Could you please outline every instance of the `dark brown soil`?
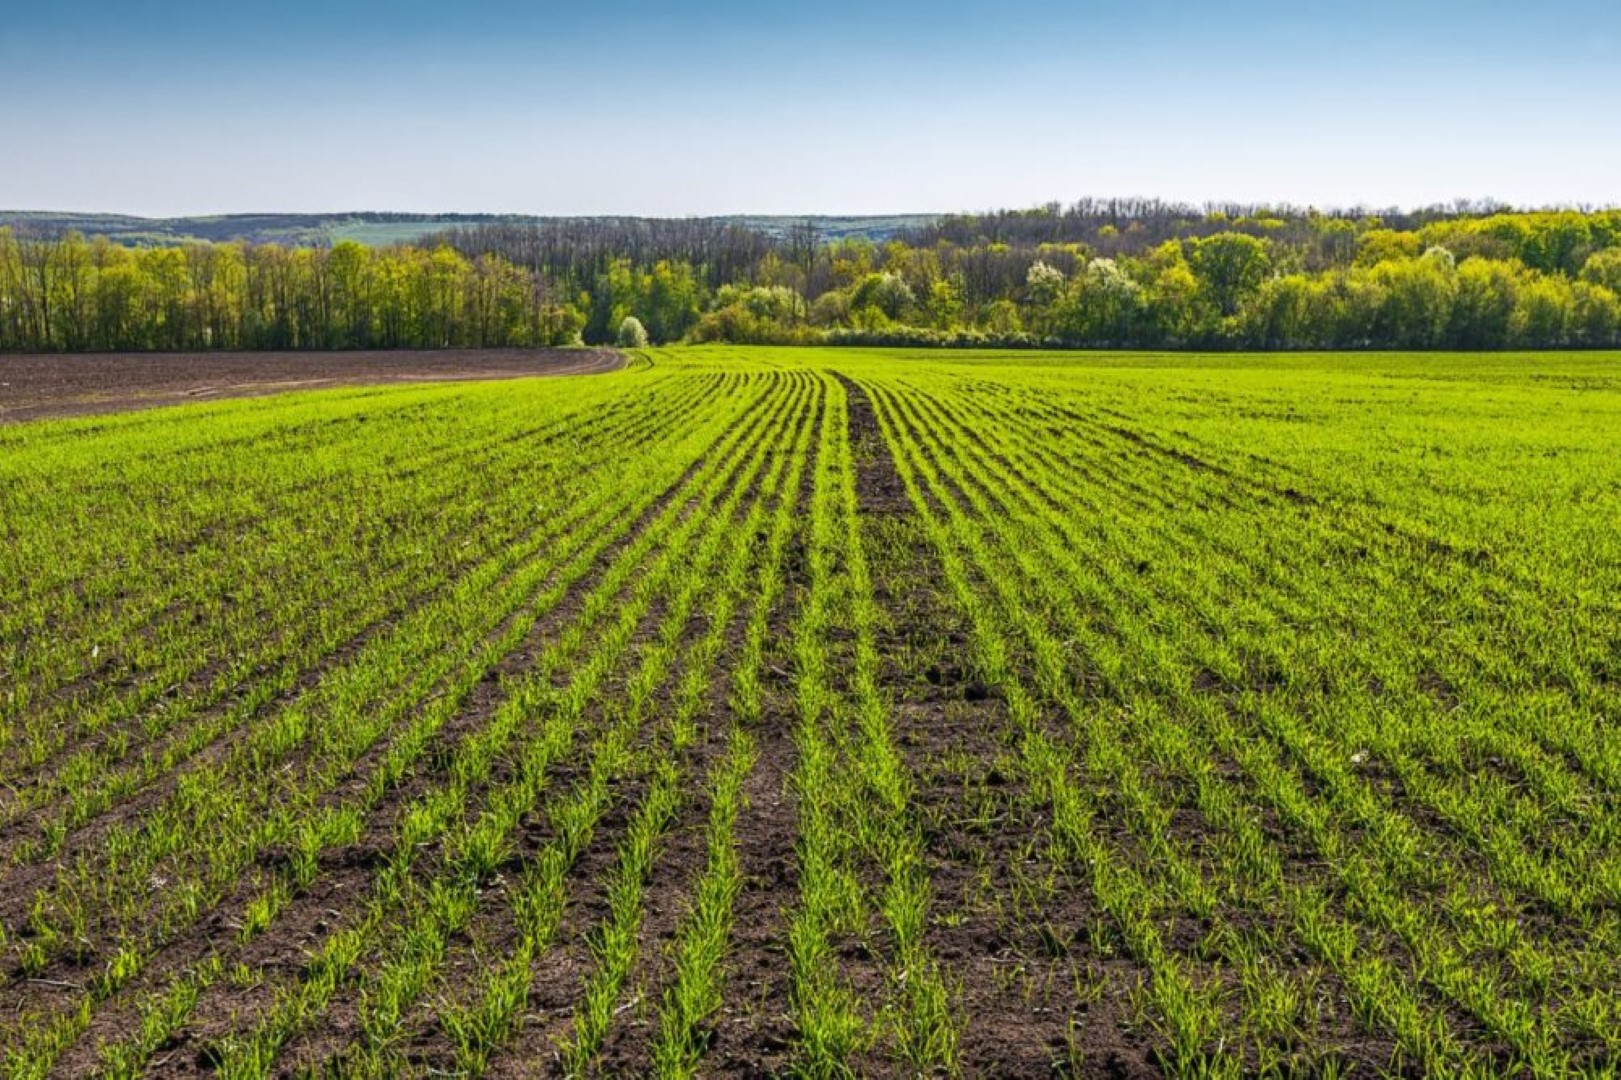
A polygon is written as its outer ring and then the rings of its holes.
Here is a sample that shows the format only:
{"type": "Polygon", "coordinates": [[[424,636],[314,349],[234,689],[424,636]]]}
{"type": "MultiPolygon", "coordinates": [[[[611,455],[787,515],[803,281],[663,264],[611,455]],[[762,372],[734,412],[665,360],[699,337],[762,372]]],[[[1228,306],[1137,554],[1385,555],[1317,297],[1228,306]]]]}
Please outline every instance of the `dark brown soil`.
{"type": "Polygon", "coordinates": [[[350,385],[603,373],[623,367],[623,356],[609,349],[558,350],[492,349],[488,350],[309,352],[105,354],[0,354],[0,422],[113,412],[229,397],[241,397],[350,385]]]}
{"type": "Polygon", "coordinates": [[[859,503],[877,598],[884,615],[878,648],[885,661],[881,677],[896,740],[914,777],[932,893],[931,922],[925,939],[949,986],[958,989],[959,1063],[968,1076],[1025,1076],[1073,1075],[1127,1077],[1155,1075],[1156,1040],[1131,1024],[1126,999],[1138,973],[1133,965],[1095,947],[1083,928],[1108,923],[1083,883],[1050,878],[1053,871],[1039,843],[1045,810],[1017,782],[1016,731],[1000,689],[975,667],[969,622],[947,591],[944,575],[881,434],[871,398],[861,386],[846,381],[859,503]]]}

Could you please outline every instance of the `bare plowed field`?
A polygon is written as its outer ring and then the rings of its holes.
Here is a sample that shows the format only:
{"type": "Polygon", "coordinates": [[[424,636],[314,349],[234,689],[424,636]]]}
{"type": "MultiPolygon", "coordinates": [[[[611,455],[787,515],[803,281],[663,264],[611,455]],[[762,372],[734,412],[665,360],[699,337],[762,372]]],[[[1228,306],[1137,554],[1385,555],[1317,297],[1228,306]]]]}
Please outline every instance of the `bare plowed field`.
{"type": "Polygon", "coordinates": [[[491,350],[51,355],[0,354],[0,422],[119,411],[218,398],[240,397],[346,385],[599,373],[618,369],[624,360],[612,350],[491,350]]]}

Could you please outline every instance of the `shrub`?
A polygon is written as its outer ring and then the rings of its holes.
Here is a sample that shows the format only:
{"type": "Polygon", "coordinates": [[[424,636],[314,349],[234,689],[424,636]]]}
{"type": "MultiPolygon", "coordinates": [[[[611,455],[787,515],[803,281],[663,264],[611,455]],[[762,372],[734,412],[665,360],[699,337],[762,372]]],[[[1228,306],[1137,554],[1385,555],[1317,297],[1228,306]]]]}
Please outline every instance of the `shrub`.
{"type": "Polygon", "coordinates": [[[617,333],[617,346],[627,348],[642,348],[647,346],[649,342],[647,331],[639,319],[634,316],[627,316],[622,320],[617,333]]]}

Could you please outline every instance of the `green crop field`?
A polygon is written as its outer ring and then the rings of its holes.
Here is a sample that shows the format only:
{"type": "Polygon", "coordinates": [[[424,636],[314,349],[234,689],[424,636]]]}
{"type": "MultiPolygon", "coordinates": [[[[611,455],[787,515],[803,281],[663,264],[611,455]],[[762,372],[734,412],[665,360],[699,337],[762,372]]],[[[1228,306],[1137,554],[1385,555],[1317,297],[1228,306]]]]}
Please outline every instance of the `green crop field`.
{"type": "Polygon", "coordinates": [[[719,347],[647,350],[618,373],[584,377],[345,389],[0,427],[0,1072],[7,1076],[576,1075],[1616,1076],[1621,1041],[1621,355],[1002,355],[719,347]]]}

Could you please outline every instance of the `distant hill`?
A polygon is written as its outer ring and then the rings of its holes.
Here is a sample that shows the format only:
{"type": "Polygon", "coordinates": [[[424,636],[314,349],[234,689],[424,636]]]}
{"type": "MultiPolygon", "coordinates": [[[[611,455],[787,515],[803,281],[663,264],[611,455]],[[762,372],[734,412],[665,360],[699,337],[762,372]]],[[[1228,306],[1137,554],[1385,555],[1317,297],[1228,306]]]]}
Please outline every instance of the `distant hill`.
{"type": "MultiPolygon", "coordinates": [[[[411,242],[453,227],[497,223],[524,224],[573,219],[527,215],[455,214],[428,215],[380,212],[359,212],[324,214],[242,214],[171,218],[145,218],[125,215],[60,212],[0,211],[0,227],[10,226],[20,231],[58,233],[75,230],[87,236],[105,236],[116,243],[133,246],[158,246],[190,241],[242,241],[300,246],[327,246],[342,240],[354,240],[374,247],[411,242]]],[[[796,224],[813,221],[822,239],[861,237],[882,241],[908,229],[925,227],[937,221],[940,215],[832,216],[813,215],[801,216],[739,215],[716,218],[772,235],[781,235],[796,224]]]]}

